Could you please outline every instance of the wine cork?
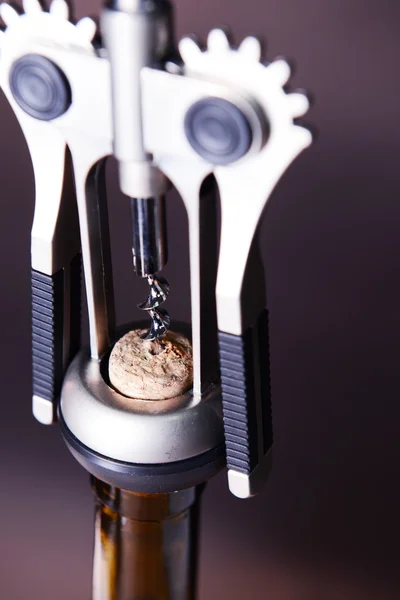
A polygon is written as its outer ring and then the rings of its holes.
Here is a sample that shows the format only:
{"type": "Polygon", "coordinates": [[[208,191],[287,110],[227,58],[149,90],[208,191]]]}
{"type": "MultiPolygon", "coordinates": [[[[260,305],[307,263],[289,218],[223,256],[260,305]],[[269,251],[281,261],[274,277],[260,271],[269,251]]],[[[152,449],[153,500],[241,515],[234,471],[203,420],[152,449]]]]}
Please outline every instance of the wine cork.
{"type": "Polygon", "coordinates": [[[130,332],[118,341],[112,351],[109,361],[109,377],[112,385],[118,392],[130,398],[148,400],[164,400],[176,397],[185,393],[193,386],[193,369],[192,348],[188,339],[180,333],[168,332],[162,339],[154,341],[145,341],[140,337],[146,330],[135,330],[130,332]]]}

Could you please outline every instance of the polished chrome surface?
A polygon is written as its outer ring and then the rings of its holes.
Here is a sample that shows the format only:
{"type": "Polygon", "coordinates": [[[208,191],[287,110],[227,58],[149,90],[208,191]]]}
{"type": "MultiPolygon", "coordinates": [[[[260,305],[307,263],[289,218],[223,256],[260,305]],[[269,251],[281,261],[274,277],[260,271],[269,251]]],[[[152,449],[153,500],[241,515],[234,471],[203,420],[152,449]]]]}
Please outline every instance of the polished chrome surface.
{"type": "Polygon", "coordinates": [[[132,198],[130,201],[131,209],[132,231],[132,245],[133,263],[135,272],[138,276],[143,277],[154,275],[162,270],[166,265],[168,258],[167,235],[165,204],[165,196],[159,196],[155,198],[132,198]]]}
{"type": "MultiPolygon", "coordinates": [[[[200,253],[201,240],[199,215],[201,186],[206,176],[213,174],[218,185],[221,207],[221,233],[217,283],[216,287],[218,327],[221,332],[241,336],[260,314],[265,298],[261,286],[251,287],[245,285],[246,272],[252,269],[250,255],[262,215],[273,190],[294,159],[313,141],[310,132],[296,123],[295,119],[305,114],[309,107],[308,98],[302,93],[287,94],[285,87],[290,77],[290,66],[282,59],[266,65],[261,62],[261,46],[254,37],[246,38],[238,49],[232,48],[224,31],[215,29],[209,34],[207,50],[203,51],[192,38],[183,39],[179,46],[184,66],[183,75],[143,68],[142,80],[144,104],[144,136],[146,149],[152,153],[154,162],[168,177],[181,194],[188,212],[190,234],[192,303],[193,341],[195,380],[198,389],[204,330],[201,326],[201,282],[200,253]],[[193,105],[210,97],[224,99],[236,106],[244,116],[252,131],[252,143],[246,155],[229,165],[219,166],[205,161],[192,147],[185,131],[185,118],[193,105]]],[[[248,477],[234,471],[230,471],[229,482],[231,491],[239,497],[249,497],[258,491],[259,482],[266,480],[265,459],[248,477]]],[[[258,431],[262,426],[262,393],[257,363],[254,375],[258,431]]],[[[263,455],[263,435],[259,435],[259,454],[263,455]]]]}
{"type": "Polygon", "coordinates": [[[168,282],[157,273],[164,268],[168,258],[167,237],[165,206],[165,197],[160,196],[148,199],[138,198],[131,199],[132,241],[133,264],[136,275],[147,278],[150,287],[150,291],[147,301],[139,305],[140,309],[148,312],[152,322],[150,331],[145,334],[142,338],[151,341],[160,338],[167,332],[170,324],[170,318],[167,312],[158,308],[167,300],[170,290],[168,282]]]}
{"type": "Polygon", "coordinates": [[[148,313],[152,320],[151,327],[149,331],[141,336],[142,339],[148,341],[154,341],[163,337],[168,331],[170,327],[171,323],[171,319],[169,314],[166,310],[160,309],[153,310],[149,310],[148,313]]]}
{"type": "Polygon", "coordinates": [[[113,9],[105,9],[102,14],[101,23],[102,32],[111,67],[113,110],[114,142],[114,154],[120,164],[120,182],[123,193],[132,198],[150,198],[165,193],[167,186],[167,180],[152,163],[151,157],[144,147],[143,140],[143,117],[141,71],[143,67],[161,64],[170,51],[172,34],[171,9],[169,2],[117,2],[113,9]]]}
{"type": "Polygon", "coordinates": [[[168,401],[145,401],[130,399],[118,393],[107,384],[102,375],[102,370],[106,367],[97,361],[91,359],[87,350],[82,350],[70,366],[65,378],[61,396],[60,410],[65,423],[70,431],[79,441],[90,449],[111,459],[137,464],[150,464],[171,463],[184,460],[198,456],[222,444],[224,439],[220,391],[218,387],[211,387],[200,403],[195,401],[192,393],[168,401]]]}
{"type": "MultiPolygon", "coordinates": [[[[79,218],[90,328],[90,351],[82,351],[69,368],[62,391],[61,411],[68,428],[83,445],[107,457],[126,462],[148,464],[176,462],[197,456],[219,445],[223,439],[219,389],[207,386],[212,368],[217,369],[217,361],[212,365],[217,311],[219,331],[239,336],[243,334],[264,300],[262,289],[250,295],[244,280],[251,267],[251,250],[265,206],[283,173],[312,140],[310,133],[295,121],[309,110],[305,94],[286,92],[291,69],[284,59],[262,64],[260,43],[253,37],[245,39],[239,48],[233,48],[222,30],[211,31],[204,52],[191,37],[180,41],[181,62],[174,68],[171,55],[173,34],[171,6],[167,0],[113,0],[102,14],[102,30],[106,47],[99,50],[93,41],[97,29],[91,19],[83,19],[76,24],[68,20],[68,4],[63,0],[53,0],[47,13],[38,0],[25,0],[23,16],[7,3],[0,5],[0,14],[7,27],[1,37],[0,83],[22,127],[32,156],[37,188],[37,201],[32,238],[32,258],[35,268],[50,274],[57,265],[64,266],[70,250],[78,244],[77,230],[68,238],[69,225],[60,216],[72,212],[62,195],[67,149],[71,153],[79,218]],[[179,192],[187,209],[189,226],[194,380],[193,393],[165,402],[132,401],[115,392],[103,378],[104,361],[114,336],[114,306],[105,185],[102,177],[105,158],[112,154],[119,160],[121,190],[143,208],[166,193],[171,182],[179,192]],[[243,157],[227,165],[210,164],[190,145],[183,122],[194,103],[211,98],[226,100],[237,108],[249,126],[249,148],[243,157]],[[51,122],[39,122],[22,111],[11,94],[9,76],[15,62],[27,54],[37,54],[54,62],[71,88],[72,105],[63,115],[51,122]],[[206,224],[212,212],[203,212],[203,185],[208,176],[213,176],[219,190],[221,209],[221,231],[219,264],[213,249],[207,249],[206,224]]],[[[135,266],[140,275],[155,275],[165,260],[163,237],[156,201],[153,213],[137,220],[143,227],[134,248],[135,266]],[[153,236],[145,250],[146,228],[153,236]]],[[[169,323],[159,304],[165,293],[160,287],[143,306],[154,319],[150,337],[162,335],[169,323]]],[[[232,491],[242,498],[252,495],[266,462],[247,478],[237,473],[228,474],[232,491]]],[[[45,405],[36,399],[34,409],[43,421],[47,420],[45,405]]],[[[256,408],[260,415],[261,395],[256,408]]]]}
{"type": "Polygon", "coordinates": [[[165,309],[161,309],[160,306],[167,300],[170,290],[168,282],[160,276],[149,275],[148,280],[150,288],[150,292],[147,301],[137,306],[142,310],[146,311],[152,320],[151,327],[149,331],[141,336],[143,340],[152,341],[157,340],[167,333],[170,326],[171,320],[169,314],[165,309]]]}
{"type": "Polygon", "coordinates": [[[170,291],[170,287],[166,279],[158,275],[155,277],[151,275],[148,278],[148,282],[150,286],[150,293],[147,300],[143,303],[138,305],[138,308],[142,310],[153,310],[157,308],[163,304],[167,299],[169,295],[170,291]]]}
{"type": "MultiPolygon", "coordinates": [[[[191,230],[190,234],[194,253],[198,255],[196,224],[199,192],[204,178],[213,172],[219,188],[222,209],[221,238],[217,292],[218,324],[221,331],[235,335],[243,334],[241,303],[244,276],[250,250],[259,222],[273,190],[283,174],[293,161],[313,140],[310,132],[296,123],[295,119],[305,114],[310,106],[307,97],[301,93],[287,94],[285,88],[290,76],[290,68],[286,61],[280,59],[266,65],[260,62],[261,50],[259,42],[254,37],[246,38],[238,49],[232,48],[224,31],[216,29],[209,34],[207,50],[203,51],[192,38],[185,38],[179,45],[184,65],[184,76],[148,68],[143,69],[142,76],[145,148],[153,154],[154,162],[168,177],[181,194],[188,211],[191,230]],[[245,116],[252,129],[253,142],[248,153],[240,160],[228,166],[215,166],[206,162],[194,151],[186,137],[184,129],[184,117],[193,104],[207,97],[220,97],[237,106],[245,116]],[[265,126],[266,121],[270,124],[268,138],[265,126]]],[[[197,280],[196,265],[193,257],[192,275],[197,280]]]]}

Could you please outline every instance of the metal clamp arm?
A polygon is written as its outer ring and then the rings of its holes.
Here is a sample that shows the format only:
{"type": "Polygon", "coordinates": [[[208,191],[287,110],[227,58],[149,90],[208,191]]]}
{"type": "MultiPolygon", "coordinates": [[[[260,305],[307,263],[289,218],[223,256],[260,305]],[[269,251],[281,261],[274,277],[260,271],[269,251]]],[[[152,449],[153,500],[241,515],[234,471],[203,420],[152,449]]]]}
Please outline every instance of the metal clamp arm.
{"type": "MultiPolygon", "coordinates": [[[[256,494],[269,467],[272,438],[270,403],[268,321],[264,290],[264,274],[257,253],[257,230],[269,198],[283,174],[294,160],[313,141],[310,132],[293,121],[307,112],[310,104],[303,93],[287,94],[285,88],[290,76],[290,67],[283,59],[267,64],[260,63],[261,47],[256,38],[247,38],[238,49],[232,48],[223,30],[214,30],[209,35],[207,51],[202,51],[190,37],[182,40],[180,46],[184,67],[170,73],[144,69],[142,75],[146,149],[153,154],[155,162],[181,192],[189,214],[195,222],[199,220],[198,203],[200,183],[206,175],[213,173],[219,188],[221,207],[221,238],[216,293],[226,442],[230,489],[236,495],[243,498],[256,494]]],[[[192,302],[193,320],[197,317],[199,296],[193,296],[199,274],[192,270],[192,302]]],[[[191,247],[192,264],[196,265],[200,249],[191,247]]]]}
{"type": "Polygon", "coordinates": [[[35,212],[32,233],[31,252],[32,274],[32,359],[33,381],[33,413],[40,422],[47,425],[55,421],[63,376],[71,360],[78,350],[80,342],[81,292],[81,263],[79,229],[70,156],[60,134],[47,123],[35,120],[22,112],[13,100],[11,100],[25,134],[31,155],[35,179],[35,212]]]}
{"type": "MultiPolygon", "coordinates": [[[[86,279],[93,355],[97,358],[108,348],[109,334],[108,321],[112,322],[112,292],[105,293],[102,277],[98,289],[92,285],[91,270],[93,259],[93,247],[107,226],[100,211],[99,189],[105,189],[99,178],[101,160],[111,152],[111,132],[110,87],[108,62],[98,56],[93,43],[97,28],[91,19],[85,18],[75,24],[69,20],[68,4],[63,0],[53,0],[47,13],[37,0],[24,0],[25,13],[19,14],[10,4],[0,4],[0,14],[7,27],[1,36],[0,84],[19,121],[29,147],[35,175],[36,201],[32,238],[33,358],[34,414],[42,423],[49,424],[55,420],[57,403],[64,373],[80,344],[81,239],[86,279]],[[90,246],[87,233],[90,227],[94,242],[90,246]]],[[[102,274],[104,256],[97,252],[96,259],[102,274]]]]}
{"type": "Polygon", "coordinates": [[[81,310],[81,261],[78,220],[70,160],[65,145],[50,144],[53,131],[47,130],[51,134],[45,137],[51,151],[42,156],[35,152],[31,144],[31,154],[34,166],[36,187],[36,200],[35,215],[32,233],[32,346],[33,368],[33,411],[36,418],[43,424],[52,424],[56,418],[57,407],[63,376],[80,345],[81,310]]]}

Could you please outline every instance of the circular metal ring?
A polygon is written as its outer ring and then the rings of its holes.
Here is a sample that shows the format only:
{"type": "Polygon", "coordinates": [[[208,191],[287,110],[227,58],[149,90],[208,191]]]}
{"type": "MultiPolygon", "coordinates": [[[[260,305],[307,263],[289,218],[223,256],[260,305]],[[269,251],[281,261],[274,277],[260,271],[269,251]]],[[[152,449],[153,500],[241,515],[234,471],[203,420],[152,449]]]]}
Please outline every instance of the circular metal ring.
{"type": "Polygon", "coordinates": [[[174,463],[191,459],[211,451],[224,443],[223,420],[220,388],[212,385],[200,402],[195,400],[191,392],[171,400],[159,401],[147,401],[130,399],[118,393],[106,381],[108,357],[104,359],[102,363],[90,358],[88,350],[83,350],[76,357],[66,373],[61,395],[60,412],[67,428],[78,441],[92,451],[116,461],[146,465],[174,463]]]}
{"type": "Polygon", "coordinates": [[[92,451],[77,440],[68,429],[61,416],[60,421],[65,443],[74,457],[85,470],[98,479],[115,487],[139,493],[157,494],[162,493],[169,493],[201,485],[219,473],[226,466],[225,445],[223,444],[201,455],[188,460],[157,465],[148,465],[127,463],[113,460],[92,451]]]}

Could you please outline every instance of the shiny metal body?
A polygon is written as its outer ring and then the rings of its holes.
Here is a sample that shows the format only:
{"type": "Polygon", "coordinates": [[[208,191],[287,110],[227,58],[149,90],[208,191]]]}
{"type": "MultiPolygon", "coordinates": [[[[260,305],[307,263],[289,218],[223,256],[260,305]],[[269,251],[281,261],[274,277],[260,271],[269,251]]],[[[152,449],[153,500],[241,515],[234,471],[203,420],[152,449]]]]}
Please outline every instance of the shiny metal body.
{"type": "MultiPolygon", "coordinates": [[[[105,189],[98,186],[101,161],[112,153],[113,134],[112,123],[110,71],[108,61],[98,54],[92,42],[97,30],[92,20],[86,18],[76,25],[69,21],[68,4],[60,0],[54,0],[48,13],[34,0],[24,2],[26,12],[20,16],[10,5],[3,3],[0,10],[7,27],[1,38],[0,84],[19,121],[30,150],[35,175],[36,193],[35,219],[32,234],[32,266],[44,272],[65,266],[67,257],[79,247],[79,233],[83,258],[90,329],[91,355],[97,359],[108,349],[114,325],[112,286],[104,276],[111,277],[111,267],[105,202],[101,202],[105,189]],[[38,121],[24,112],[14,100],[9,84],[9,74],[15,60],[27,54],[38,54],[52,60],[66,76],[72,91],[73,105],[65,114],[51,122],[38,121]],[[80,227],[79,232],[74,234],[61,210],[62,187],[65,174],[65,157],[67,148],[71,154],[80,227]]],[[[74,203],[74,198],[69,197],[68,201],[74,203]]]]}
{"type": "MultiPolygon", "coordinates": [[[[143,138],[143,113],[140,74],[143,67],[161,65],[170,53],[172,45],[172,11],[170,3],[166,0],[126,1],[109,2],[102,15],[102,30],[111,68],[113,108],[114,138],[114,154],[119,162],[121,190],[131,199],[133,232],[133,255],[135,272],[141,277],[154,276],[166,265],[167,247],[163,209],[164,201],[163,196],[168,188],[167,178],[154,166],[151,157],[144,147],[143,138]]],[[[161,337],[169,330],[170,320],[168,314],[154,306],[149,314],[152,320],[152,326],[145,338],[153,340],[161,337]]]]}
{"type": "Polygon", "coordinates": [[[224,30],[211,31],[204,52],[191,37],[183,39],[175,49],[170,0],[110,0],[101,13],[101,39],[91,18],[71,22],[67,0],[53,0],[46,12],[39,0],[23,0],[24,14],[2,1],[0,15],[7,28],[0,32],[0,84],[20,124],[32,158],[36,189],[35,215],[32,232],[33,346],[34,382],[33,413],[41,423],[51,424],[57,410],[64,439],[75,459],[92,475],[97,499],[93,600],[126,600],[130,598],[193,600],[196,551],[197,489],[227,465],[229,488],[239,499],[257,494],[272,467],[272,424],[270,409],[268,326],[264,274],[257,243],[258,226],[274,187],[295,158],[311,143],[311,133],[296,122],[310,107],[305,94],[285,92],[291,69],[283,59],[263,64],[260,43],[251,36],[236,49],[230,45],[224,30]],[[159,274],[167,262],[167,239],[164,213],[168,190],[173,186],[180,194],[188,215],[190,270],[191,333],[173,322],[173,327],[191,337],[193,352],[193,388],[186,395],[163,401],[145,401],[125,397],[109,384],[108,359],[117,336],[144,326],[140,322],[116,330],[104,163],[111,154],[118,160],[120,188],[130,201],[133,226],[133,271],[149,280],[150,297],[140,306],[154,321],[146,339],[163,337],[171,323],[162,306],[169,293],[169,285],[159,274]],[[78,313],[75,257],[82,252],[89,324],[89,347],[76,353],[76,323],[70,316],[78,313]],[[218,232],[218,201],[221,208],[221,228],[218,232]]]}
{"type": "Polygon", "coordinates": [[[168,181],[153,163],[149,154],[144,145],[143,134],[143,115],[142,92],[140,78],[143,67],[161,64],[169,54],[172,43],[171,5],[166,1],[136,1],[112,2],[103,12],[101,18],[101,28],[111,67],[114,129],[114,153],[119,162],[121,191],[129,197],[136,198],[151,198],[165,193],[168,188],[168,181]]]}
{"type": "MultiPolygon", "coordinates": [[[[189,214],[191,240],[198,238],[197,225],[198,200],[201,184],[206,176],[213,172],[218,185],[222,209],[221,238],[217,292],[218,326],[222,332],[240,335],[244,332],[241,304],[244,277],[253,240],[266,205],[275,186],[291,163],[312,141],[311,132],[294,123],[295,119],[305,114],[310,106],[307,97],[301,93],[286,94],[284,87],[288,82],[291,73],[288,63],[281,59],[266,65],[261,63],[261,48],[256,38],[247,38],[237,50],[231,47],[224,31],[216,29],[210,33],[207,50],[203,52],[191,38],[185,38],[179,45],[184,63],[184,76],[153,69],[143,69],[142,76],[144,117],[144,137],[146,149],[153,154],[154,161],[181,193],[189,214]],[[214,166],[204,161],[191,147],[185,135],[183,124],[185,115],[192,104],[205,96],[222,97],[232,102],[246,114],[254,132],[252,148],[244,158],[228,166],[214,166]],[[270,123],[270,134],[266,144],[263,132],[263,121],[259,113],[267,115],[270,123]]],[[[198,279],[195,263],[192,267],[193,279],[198,279]]],[[[193,256],[198,256],[197,248],[193,247],[193,256]]],[[[192,280],[192,287],[196,288],[196,282],[192,280]]]]}
{"type": "MultiPolygon", "coordinates": [[[[92,354],[96,358],[109,346],[109,330],[113,328],[113,300],[101,274],[108,269],[107,243],[102,243],[102,251],[90,234],[97,229],[97,241],[107,236],[106,218],[91,221],[89,234],[89,216],[98,211],[97,196],[93,204],[93,191],[96,187],[98,162],[112,152],[111,98],[108,62],[98,56],[92,43],[97,28],[92,20],[85,18],[75,25],[70,22],[67,4],[61,0],[52,1],[49,12],[44,12],[36,0],[26,0],[24,4],[25,14],[20,15],[8,4],[0,4],[1,16],[7,27],[1,35],[0,85],[16,115],[29,147],[34,171],[36,191],[34,221],[32,231],[32,268],[50,276],[62,268],[68,272],[71,259],[81,248],[85,267],[92,354]],[[52,122],[38,121],[24,112],[16,102],[10,89],[9,74],[15,61],[26,54],[36,54],[51,59],[66,75],[70,83],[75,105],[64,115],[52,122]],[[91,83],[91,76],[98,80],[95,88],[91,83]],[[73,179],[69,176],[71,172],[70,163],[73,170],[73,179]],[[79,214],[80,228],[78,222],[77,210],[79,214]]],[[[33,412],[40,422],[47,424],[55,422],[54,406],[44,398],[33,396],[33,412]]],[[[66,362],[69,352],[68,343],[69,311],[69,280],[67,272],[64,279],[64,356],[66,362]]]]}
{"type": "MultiPolygon", "coordinates": [[[[251,375],[241,354],[247,330],[253,332],[252,344],[246,347],[252,358],[258,354],[262,335],[256,321],[266,303],[262,269],[253,252],[260,220],[274,188],[290,164],[312,141],[310,132],[295,121],[310,108],[305,94],[285,92],[291,69],[283,59],[263,64],[260,44],[253,36],[244,40],[238,49],[232,47],[222,29],[211,31],[205,52],[190,38],[183,39],[179,46],[182,62],[174,63],[172,12],[168,0],[114,0],[102,11],[101,24],[104,48],[92,43],[97,30],[91,20],[84,19],[75,25],[68,20],[68,6],[64,0],[54,0],[46,13],[37,0],[24,0],[25,14],[20,16],[9,4],[1,4],[0,10],[7,27],[0,37],[0,83],[21,125],[32,156],[36,185],[36,208],[32,239],[32,265],[47,274],[66,267],[71,252],[82,246],[90,333],[90,352],[82,351],[71,365],[64,381],[60,410],[67,427],[82,444],[104,456],[125,462],[153,464],[184,461],[221,443],[222,423],[218,387],[217,333],[232,337],[227,359],[221,350],[220,364],[227,360],[226,372],[239,379],[232,394],[227,392],[224,401],[234,416],[240,456],[246,460],[252,434],[257,437],[259,461],[252,472],[229,469],[230,490],[240,498],[253,495],[270,467],[270,453],[266,450],[263,425],[264,401],[260,361],[255,359],[251,375]],[[194,382],[192,394],[164,404],[129,402],[109,387],[101,367],[113,343],[115,323],[110,249],[103,169],[106,157],[112,154],[119,160],[120,187],[137,209],[133,219],[140,233],[134,243],[137,272],[147,276],[165,263],[161,202],[172,183],[180,195],[188,213],[194,382]],[[15,61],[30,53],[50,59],[68,81],[73,102],[64,115],[44,123],[23,112],[10,89],[9,78],[15,61]],[[188,136],[187,118],[206,99],[238,116],[247,137],[237,160],[221,162],[204,159],[188,136]],[[69,154],[74,174],[74,194],[64,194],[69,154]],[[216,254],[217,234],[216,187],[220,195],[221,217],[219,260],[216,254]],[[257,422],[251,433],[247,389],[252,393],[252,409],[257,422]],[[245,285],[250,273],[260,285],[245,285]],[[76,224],[74,195],[78,211],[79,233],[76,224]],[[245,374],[234,372],[238,363],[245,374]],[[149,245],[144,252],[147,227],[149,245]]],[[[50,420],[42,401],[36,399],[35,413],[42,422],[50,420]]],[[[160,313],[160,331],[167,324],[160,313]]]]}
{"type": "Polygon", "coordinates": [[[92,359],[87,351],[82,351],[74,360],[66,375],[61,398],[60,411],[63,419],[70,432],[83,444],[91,450],[111,459],[128,463],[153,465],[178,462],[192,458],[205,453],[223,444],[223,429],[220,391],[219,387],[211,386],[200,403],[195,400],[192,393],[170,400],[155,402],[129,399],[115,391],[105,380],[101,363],[92,359]]]}
{"type": "MultiPolygon", "coordinates": [[[[266,65],[261,63],[261,46],[255,38],[247,38],[237,50],[231,47],[223,30],[213,30],[209,36],[207,50],[203,52],[191,38],[182,39],[180,49],[184,64],[184,76],[146,68],[142,73],[145,147],[153,154],[154,162],[180,192],[188,211],[191,249],[192,323],[199,323],[200,292],[199,287],[199,194],[204,178],[212,172],[218,184],[221,206],[221,238],[216,293],[219,330],[236,336],[243,335],[265,301],[261,286],[252,287],[251,294],[245,289],[244,280],[249,264],[250,251],[266,204],[277,183],[291,163],[312,141],[310,131],[294,123],[294,119],[305,114],[310,106],[304,93],[287,94],[284,88],[290,76],[290,66],[282,59],[266,65]],[[242,159],[228,166],[214,166],[204,161],[189,144],[183,126],[184,118],[191,105],[205,96],[224,98],[239,106],[252,125],[253,143],[248,154],[242,159]],[[266,114],[271,125],[267,142],[263,135],[263,121],[259,114],[266,114]],[[250,294],[250,306],[259,306],[253,313],[245,307],[250,294]]],[[[229,471],[229,483],[232,493],[242,498],[251,496],[259,490],[259,480],[265,480],[270,468],[270,455],[266,456],[251,475],[229,471]]],[[[193,331],[194,346],[197,353],[202,341],[201,332],[193,331]]],[[[257,406],[262,403],[261,388],[255,391],[257,406]]]]}
{"type": "Polygon", "coordinates": [[[141,277],[147,277],[155,274],[159,272],[165,267],[168,257],[165,206],[165,197],[159,196],[160,197],[147,199],[139,198],[131,198],[131,211],[133,228],[132,245],[133,262],[135,273],[141,277]]]}
{"type": "Polygon", "coordinates": [[[146,340],[152,341],[162,338],[169,329],[171,321],[168,312],[160,308],[169,295],[170,287],[167,281],[157,274],[166,266],[168,257],[165,200],[164,195],[153,198],[131,198],[130,203],[131,207],[133,264],[136,275],[147,278],[150,288],[149,296],[146,302],[140,304],[139,308],[147,312],[151,319],[151,326],[149,331],[141,337],[146,340]]]}

